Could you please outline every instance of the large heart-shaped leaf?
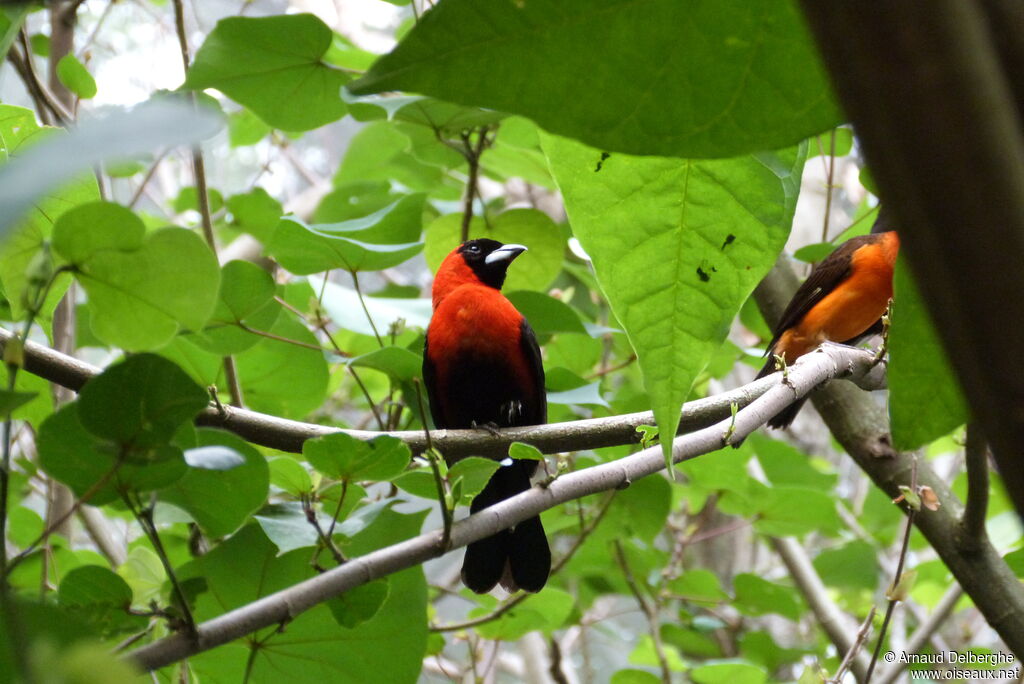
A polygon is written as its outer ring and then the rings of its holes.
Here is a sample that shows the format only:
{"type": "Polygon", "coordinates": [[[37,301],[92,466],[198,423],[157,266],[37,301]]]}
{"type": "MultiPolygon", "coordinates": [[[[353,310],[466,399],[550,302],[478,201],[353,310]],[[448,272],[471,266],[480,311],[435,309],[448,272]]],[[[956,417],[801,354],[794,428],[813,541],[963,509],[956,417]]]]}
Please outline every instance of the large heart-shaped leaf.
{"type": "Polygon", "coordinates": [[[79,206],[64,214],[54,227],[53,244],[55,251],[71,263],[89,298],[90,321],[94,334],[104,342],[130,350],[154,349],[167,342],[182,327],[197,330],[202,328],[214,308],[219,280],[219,270],[215,256],[201,238],[193,232],[177,228],[165,228],[147,235],[142,221],[130,211],[116,204],[101,202],[79,206]]]}
{"type": "Polygon", "coordinates": [[[289,131],[301,131],[313,129],[341,118],[347,110],[340,96],[341,86],[349,80],[346,73],[325,64],[322,59],[332,43],[332,31],[319,19],[310,13],[264,17],[231,17],[220,20],[197,53],[184,86],[193,89],[215,88],[247,107],[272,126],[289,131]]]}
{"type": "MultiPolygon", "coordinates": [[[[805,147],[721,161],[703,161],[605,154],[577,142],[544,134],[543,145],[564,198],[574,233],[592,259],[596,273],[613,309],[636,350],[661,435],[675,435],[680,409],[695,379],[727,334],[730,323],[745,299],[774,262],[787,237],[797,200],[805,147]]],[[[667,455],[672,441],[663,440],[667,455]]]]}

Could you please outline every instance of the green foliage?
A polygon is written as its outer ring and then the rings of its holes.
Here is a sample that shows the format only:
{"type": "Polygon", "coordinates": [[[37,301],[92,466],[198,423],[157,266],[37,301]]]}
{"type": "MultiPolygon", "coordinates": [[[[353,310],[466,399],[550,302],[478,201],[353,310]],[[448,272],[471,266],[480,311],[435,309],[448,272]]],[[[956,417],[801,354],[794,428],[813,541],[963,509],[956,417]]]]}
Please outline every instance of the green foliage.
{"type": "MultiPolygon", "coordinates": [[[[806,148],[729,160],[702,162],[669,158],[610,156],[567,139],[543,136],[543,143],[576,235],[591,258],[608,300],[636,350],[661,434],[675,434],[681,405],[690,393],[694,381],[723,340],[737,311],[757,283],[774,263],[774,256],[784,243],[795,207],[806,148]]],[[[667,456],[670,442],[662,442],[667,456]]]]}
{"type": "MultiPolygon", "coordinates": [[[[107,22],[85,4],[77,17],[95,48],[51,65],[75,96],[79,120],[68,134],[39,124],[30,109],[0,107],[0,327],[64,350],[71,326],[53,311],[74,281],[74,355],[104,369],[73,398],[53,393],[34,356],[24,361],[12,342],[0,367],[0,413],[11,416],[11,461],[3,526],[10,565],[0,618],[0,681],[114,683],[137,676],[110,652],[128,638],[135,648],[181,632],[186,610],[203,623],[339,567],[362,568],[362,557],[428,531],[435,543],[430,561],[362,584],[298,614],[154,673],[162,681],[396,681],[533,676],[502,671],[522,650],[544,642],[568,679],[638,683],[677,680],[751,684],[819,680],[839,667],[835,650],[768,537],[797,537],[833,602],[858,620],[885,594],[904,515],[813,427],[750,435],[740,449],[721,449],[658,474],[542,511],[556,569],[538,595],[476,595],[458,585],[459,550],[441,553],[442,506],[458,521],[503,462],[501,451],[446,460],[436,449],[416,455],[393,434],[357,439],[372,429],[422,437],[427,399],[421,385],[423,337],[431,315],[430,275],[467,233],[529,247],[510,267],[503,291],[536,331],[542,351],[550,423],[654,410],[657,418],[615,447],[543,455],[527,434],[507,449],[511,458],[537,461],[536,486],[558,493],[562,475],[604,464],[618,484],[614,462],[675,433],[681,402],[747,382],[770,332],[750,294],[789,240],[801,179],[817,188],[834,152],[844,165],[860,165],[794,3],[690,0],[446,0],[440,3],[392,0],[395,50],[380,58],[308,14],[207,17],[187,39],[199,47],[181,92],[119,114],[95,112],[93,73],[103,76],[103,99],[123,96],[108,74],[136,34],[116,3],[107,22]],[[54,528],[57,483],[109,521],[114,553],[72,518],[73,534],[54,528]],[[189,145],[202,145],[210,213],[203,217],[189,145]],[[270,441],[288,422],[301,420],[315,439],[270,441]],[[246,410],[271,414],[257,427],[236,435],[246,410]],[[215,245],[200,231],[208,217],[215,245]]],[[[957,467],[965,408],[915,289],[901,265],[891,339],[892,430],[896,447],[926,446],[963,500],[967,481],[957,467]]],[[[833,178],[833,218],[859,206],[828,242],[794,246],[795,258],[812,263],[870,227],[876,202],[844,173],[833,178]]],[[[904,598],[931,613],[953,580],[917,532],[907,562],[917,579],[904,598]]],[[[1024,575],[1019,522],[994,473],[987,532],[1017,576],[1024,575]]],[[[0,55],[31,17],[31,51],[46,60],[59,44],[34,5],[0,11],[0,55]]],[[[952,648],[995,646],[964,599],[943,631],[952,648]]],[[[154,1],[161,19],[143,33],[169,55],[178,51],[170,3],[154,1]]],[[[810,196],[791,243],[820,233],[817,197],[810,196]]]]}
{"type": "Polygon", "coordinates": [[[269,246],[269,252],[283,265],[295,274],[304,275],[338,269],[353,271],[379,270],[396,266],[419,252],[422,246],[417,241],[420,231],[424,196],[416,194],[407,196],[371,215],[336,224],[307,226],[296,218],[285,218],[278,226],[269,246]]]}
{"type": "Polygon", "coordinates": [[[950,432],[968,419],[968,411],[957,380],[949,365],[948,359],[905,262],[900,259],[894,279],[894,300],[890,338],[891,359],[888,375],[890,390],[889,412],[891,418],[894,447],[905,450],[917,448],[950,432]]]}
{"type": "Polygon", "coordinates": [[[426,16],[392,53],[377,61],[365,76],[348,87],[357,94],[397,90],[417,92],[468,105],[475,105],[528,116],[553,133],[575,137],[593,146],[615,152],[700,157],[724,157],[790,145],[835,126],[841,117],[794,2],[763,3],[650,0],[639,5],[619,0],[540,0],[520,4],[509,0],[450,0],[426,16]],[[593,83],[617,84],[617,88],[594,88],[593,83]],[[552,93],[559,93],[560,106],[552,106],[552,93]],[[643,46],[640,50],[620,49],[624,45],[643,46]]]}
{"type": "Polygon", "coordinates": [[[87,99],[94,97],[97,92],[97,86],[94,79],[83,64],[71,53],[61,58],[57,65],[56,73],[62,84],[80,98],[87,99]]]}
{"type": "Polygon", "coordinates": [[[340,87],[349,80],[345,73],[324,64],[322,60],[331,43],[331,31],[322,21],[310,14],[254,18],[234,17],[221,20],[203,43],[188,73],[185,87],[198,90],[214,87],[248,108],[271,126],[290,131],[304,131],[319,127],[343,116],[347,110],[340,96],[340,87]]]}
{"type": "Polygon", "coordinates": [[[169,341],[180,328],[201,329],[214,308],[219,275],[216,259],[196,234],[182,229],[167,228],[147,234],[141,220],[128,210],[116,204],[102,202],[81,205],[63,215],[53,228],[53,246],[56,253],[67,260],[89,297],[90,321],[94,333],[104,342],[131,350],[155,349],[169,341]]]}

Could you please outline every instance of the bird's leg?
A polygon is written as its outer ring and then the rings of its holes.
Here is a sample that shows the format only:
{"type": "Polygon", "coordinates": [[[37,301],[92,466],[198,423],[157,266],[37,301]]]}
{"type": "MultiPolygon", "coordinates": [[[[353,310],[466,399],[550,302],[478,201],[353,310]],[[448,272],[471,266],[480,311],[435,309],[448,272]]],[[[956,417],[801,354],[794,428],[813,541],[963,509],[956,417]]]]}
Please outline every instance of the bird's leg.
{"type": "Polygon", "coordinates": [[[872,364],[874,366],[881,362],[885,356],[887,352],[892,309],[893,305],[893,300],[891,297],[888,301],[887,308],[881,319],[882,323],[882,341],[878,349],[875,354],[872,364]]]}
{"type": "Polygon", "coordinates": [[[788,368],[785,357],[785,352],[780,355],[773,355],[776,370],[781,370],[783,374],[782,384],[790,384],[788,368]]]}
{"type": "Polygon", "coordinates": [[[491,421],[480,423],[475,422],[477,421],[472,421],[471,426],[475,429],[483,430],[495,437],[501,437],[500,427],[495,422],[491,421]]]}

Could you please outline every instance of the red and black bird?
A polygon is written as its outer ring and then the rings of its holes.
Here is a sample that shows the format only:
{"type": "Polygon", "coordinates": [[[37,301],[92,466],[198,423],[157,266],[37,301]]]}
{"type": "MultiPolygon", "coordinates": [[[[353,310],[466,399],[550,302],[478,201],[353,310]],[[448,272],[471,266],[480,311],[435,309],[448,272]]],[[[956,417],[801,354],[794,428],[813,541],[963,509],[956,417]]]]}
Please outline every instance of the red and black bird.
{"type": "MultiPolygon", "coordinates": [[[[767,376],[777,369],[773,355],[783,356],[786,363],[791,364],[826,341],[853,344],[870,335],[881,332],[881,319],[893,294],[893,273],[900,243],[896,231],[890,229],[886,213],[882,210],[879,214],[870,234],[851,238],[816,265],[809,276],[793,296],[774,331],[766,353],[770,357],[757,377],[767,376]]],[[[790,425],[805,402],[807,397],[795,402],[767,422],[771,428],[783,428],[790,425]]]]}
{"type": "MultiPolygon", "coordinates": [[[[510,263],[528,248],[515,244],[505,244],[489,239],[473,239],[462,244],[446,257],[436,275],[432,290],[433,314],[426,336],[423,370],[433,420],[437,428],[509,427],[545,424],[547,408],[542,361],[536,337],[528,322],[500,291],[510,263]]],[[[540,517],[533,517],[497,534],[468,545],[461,573],[464,584],[476,593],[486,593],[500,582],[505,589],[538,592],[545,584],[551,567],[551,555],[540,517]]],[[[530,488],[537,461],[515,460],[499,467],[481,493],[471,502],[472,514],[530,488]]]]}

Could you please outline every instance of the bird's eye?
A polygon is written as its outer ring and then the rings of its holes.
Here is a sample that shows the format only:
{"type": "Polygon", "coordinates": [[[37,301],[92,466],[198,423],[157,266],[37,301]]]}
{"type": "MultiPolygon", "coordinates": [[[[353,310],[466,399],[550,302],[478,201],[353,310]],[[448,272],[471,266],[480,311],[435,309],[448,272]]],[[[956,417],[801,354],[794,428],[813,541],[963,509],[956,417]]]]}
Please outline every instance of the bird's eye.
{"type": "Polygon", "coordinates": [[[469,245],[465,250],[471,253],[476,254],[480,252],[480,248],[478,245],[472,244],[474,245],[469,245]]]}

